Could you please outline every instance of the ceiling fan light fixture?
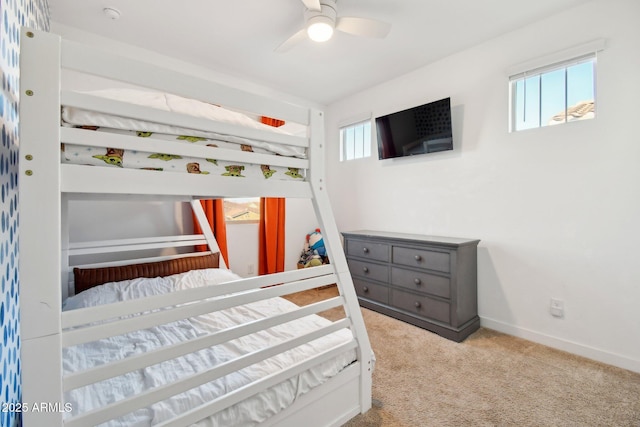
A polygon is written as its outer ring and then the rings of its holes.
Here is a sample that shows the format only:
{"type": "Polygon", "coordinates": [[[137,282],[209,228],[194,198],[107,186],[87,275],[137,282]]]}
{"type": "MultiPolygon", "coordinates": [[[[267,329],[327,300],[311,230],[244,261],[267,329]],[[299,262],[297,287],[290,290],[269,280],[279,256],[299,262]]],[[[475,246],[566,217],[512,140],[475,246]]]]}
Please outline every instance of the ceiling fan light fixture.
{"type": "Polygon", "coordinates": [[[345,33],[357,36],[376,38],[384,38],[389,32],[391,25],[385,22],[354,16],[338,17],[336,0],[301,0],[305,7],[304,14],[304,19],[305,25],[293,34],[277,47],[275,51],[280,53],[288,51],[295,45],[308,38],[316,42],[325,42],[332,38],[334,31],[345,33]]]}
{"type": "Polygon", "coordinates": [[[324,42],[328,40],[332,37],[334,30],[334,21],[327,17],[319,15],[312,18],[308,20],[307,27],[307,33],[310,39],[316,42],[324,42]]]}

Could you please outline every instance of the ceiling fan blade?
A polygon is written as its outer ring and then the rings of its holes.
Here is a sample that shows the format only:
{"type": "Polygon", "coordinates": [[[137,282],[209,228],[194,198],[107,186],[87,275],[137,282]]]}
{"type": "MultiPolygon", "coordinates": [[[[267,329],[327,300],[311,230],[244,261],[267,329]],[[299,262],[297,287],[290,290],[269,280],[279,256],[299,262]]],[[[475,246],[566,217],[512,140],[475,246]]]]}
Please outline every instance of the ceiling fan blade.
{"type": "Polygon", "coordinates": [[[275,52],[282,53],[287,51],[291,49],[295,45],[303,40],[307,38],[307,32],[305,27],[291,36],[275,49],[275,52]]]}
{"type": "Polygon", "coordinates": [[[302,1],[304,5],[308,10],[315,11],[321,11],[321,5],[320,0],[302,0],[302,1]]]}
{"type": "Polygon", "coordinates": [[[376,38],[385,38],[391,29],[391,24],[384,22],[365,18],[353,17],[342,17],[337,19],[336,29],[340,31],[355,35],[376,38]]]}

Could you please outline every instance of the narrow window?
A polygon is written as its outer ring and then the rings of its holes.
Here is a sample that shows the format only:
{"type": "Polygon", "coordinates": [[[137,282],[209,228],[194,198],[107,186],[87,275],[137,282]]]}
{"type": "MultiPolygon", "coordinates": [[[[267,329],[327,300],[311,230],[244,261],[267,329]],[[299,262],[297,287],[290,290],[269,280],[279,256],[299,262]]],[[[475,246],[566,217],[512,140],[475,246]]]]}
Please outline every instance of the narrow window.
{"type": "Polygon", "coordinates": [[[371,156],[371,121],[370,118],[366,120],[340,127],[340,161],[359,159],[371,156]]]}
{"type": "Polygon", "coordinates": [[[510,111],[510,132],[561,124],[569,122],[594,118],[596,113],[596,99],[595,95],[596,73],[596,53],[591,53],[576,58],[512,75],[510,81],[511,106],[510,111]]]}

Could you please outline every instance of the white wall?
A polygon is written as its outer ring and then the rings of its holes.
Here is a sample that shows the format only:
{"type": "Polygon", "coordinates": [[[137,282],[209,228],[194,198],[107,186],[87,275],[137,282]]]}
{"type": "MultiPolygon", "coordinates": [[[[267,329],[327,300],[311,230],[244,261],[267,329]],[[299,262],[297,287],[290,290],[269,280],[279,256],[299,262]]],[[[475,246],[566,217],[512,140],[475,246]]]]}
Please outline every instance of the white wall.
{"type": "MultiPolygon", "coordinates": [[[[640,372],[640,272],[637,259],[640,234],[640,153],[637,100],[640,93],[640,3],[636,0],[593,1],[445,59],[331,105],[327,112],[328,160],[328,187],[340,230],[367,229],[479,238],[479,309],[482,325],[632,370],[640,372]],[[597,119],[589,121],[508,134],[508,88],[507,67],[601,37],[607,38],[608,46],[597,58],[597,119]],[[338,122],[361,112],[373,111],[373,117],[450,96],[452,101],[455,151],[408,159],[380,161],[375,158],[339,163],[338,122]],[[551,297],[564,300],[566,314],[564,319],[553,318],[548,311],[551,297]]],[[[425,50],[432,41],[424,40],[425,50]]]]}

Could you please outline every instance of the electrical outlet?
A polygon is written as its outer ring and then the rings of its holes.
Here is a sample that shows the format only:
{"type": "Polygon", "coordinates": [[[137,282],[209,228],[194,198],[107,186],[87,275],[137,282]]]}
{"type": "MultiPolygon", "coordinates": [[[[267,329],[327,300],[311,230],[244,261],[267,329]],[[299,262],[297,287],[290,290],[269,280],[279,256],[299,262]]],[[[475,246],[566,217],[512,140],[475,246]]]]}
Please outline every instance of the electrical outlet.
{"type": "Polygon", "coordinates": [[[254,274],[255,270],[255,265],[253,264],[249,264],[247,268],[247,274],[251,275],[254,274]]]}
{"type": "Polygon", "coordinates": [[[550,307],[550,314],[555,317],[559,318],[563,318],[564,316],[564,302],[561,300],[553,298],[551,298],[550,307]]]}

